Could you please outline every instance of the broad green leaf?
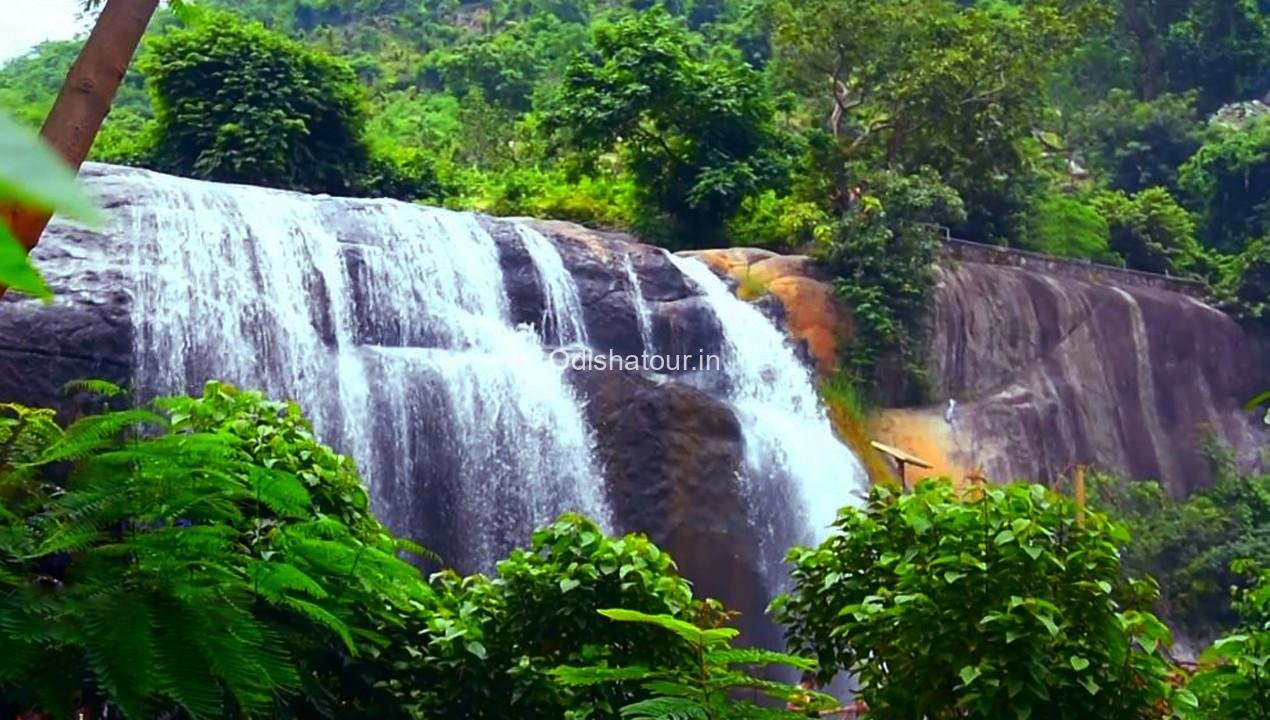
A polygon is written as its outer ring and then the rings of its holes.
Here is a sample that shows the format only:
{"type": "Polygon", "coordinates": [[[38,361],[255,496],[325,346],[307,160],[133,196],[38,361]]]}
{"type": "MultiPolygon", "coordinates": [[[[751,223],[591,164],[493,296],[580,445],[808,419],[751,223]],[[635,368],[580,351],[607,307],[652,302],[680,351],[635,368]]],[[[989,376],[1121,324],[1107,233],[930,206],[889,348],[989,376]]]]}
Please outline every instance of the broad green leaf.
{"type": "Polygon", "coordinates": [[[1069,661],[1073,669],[1079,672],[1084,670],[1090,666],[1090,661],[1082,657],[1074,655],[1069,658],[1069,661]]]}
{"type": "Polygon", "coordinates": [[[99,225],[102,219],[101,213],[95,203],[77,184],[75,174],[57,154],[37,137],[5,114],[0,113],[0,200],[39,210],[59,213],[89,225],[99,225]]]}
{"type": "Polygon", "coordinates": [[[46,301],[50,300],[52,295],[41,275],[32,263],[26,251],[4,223],[0,221],[0,284],[14,290],[34,296],[46,301]]]}

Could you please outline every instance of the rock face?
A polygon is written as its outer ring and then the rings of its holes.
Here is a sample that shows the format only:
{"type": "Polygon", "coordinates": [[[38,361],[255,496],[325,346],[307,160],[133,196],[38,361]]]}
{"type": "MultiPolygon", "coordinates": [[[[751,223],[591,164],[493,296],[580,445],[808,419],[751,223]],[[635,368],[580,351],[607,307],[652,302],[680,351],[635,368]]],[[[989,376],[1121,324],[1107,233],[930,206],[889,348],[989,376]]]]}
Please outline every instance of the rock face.
{"type": "Polygon", "coordinates": [[[1201,450],[1204,432],[1231,446],[1243,468],[1259,468],[1270,432],[1241,408],[1243,403],[1270,384],[1270,354],[1264,341],[1248,333],[1231,318],[1191,297],[1150,287],[1120,288],[998,265],[963,262],[942,267],[932,309],[929,366],[939,404],[934,407],[883,414],[878,433],[899,443],[906,433],[919,435],[933,445],[931,453],[954,476],[979,468],[991,479],[1050,479],[1074,463],[1088,463],[1139,478],[1159,479],[1177,493],[1186,493],[1209,482],[1209,468],[1201,450]],[[957,401],[951,424],[944,421],[946,397],[957,401]]]}

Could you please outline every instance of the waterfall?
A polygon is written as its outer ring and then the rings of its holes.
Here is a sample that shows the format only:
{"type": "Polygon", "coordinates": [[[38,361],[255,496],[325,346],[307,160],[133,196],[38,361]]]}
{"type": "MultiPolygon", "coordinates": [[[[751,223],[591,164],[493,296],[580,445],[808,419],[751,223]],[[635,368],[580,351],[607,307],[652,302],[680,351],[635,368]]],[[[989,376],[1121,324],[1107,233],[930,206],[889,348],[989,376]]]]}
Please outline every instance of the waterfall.
{"type": "Polygon", "coordinates": [[[552,243],[537,231],[522,225],[516,225],[516,231],[537,270],[544,297],[544,313],[542,328],[544,342],[552,342],[561,347],[571,345],[586,345],[587,335],[576,284],[566,269],[558,251],[552,243]]]}
{"type": "Polygon", "coordinates": [[[722,280],[700,261],[668,255],[677,268],[702,291],[722,331],[721,376],[689,379],[720,395],[736,410],[745,441],[745,464],[741,479],[751,525],[759,536],[768,578],[782,584],[786,575],[780,564],[786,550],[796,543],[817,542],[825,538],[840,506],[859,504],[868,487],[866,474],[856,457],[835,435],[815,389],[809,370],[801,363],[783,334],[753,306],[735,297],[722,280]]]}
{"type": "MultiPolygon", "coordinates": [[[[136,385],[142,396],[194,391],[213,377],[301,404],[322,440],[355,457],[380,517],[399,532],[432,546],[450,563],[467,570],[484,569],[528,538],[530,531],[565,511],[579,511],[609,526],[609,516],[587,426],[578,399],[531,330],[512,326],[495,240],[469,215],[387,201],[341,201],[342,224],[323,213],[324,199],[252,188],[213,185],[159,176],[145,182],[158,201],[127,213],[135,240],[133,317],[136,385]]],[[[541,277],[557,342],[584,341],[576,292],[553,246],[521,233],[541,277]]]]}
{"type": "Polygon", "coordinates": [[[642,351],[645,356],[653,356],[656,352],[652,327],[652,312],[643,293],[638,277],[635,270],[631,254],[623,254],[623,270],[631,289],[632,301],[640,334],[642,351]]]}

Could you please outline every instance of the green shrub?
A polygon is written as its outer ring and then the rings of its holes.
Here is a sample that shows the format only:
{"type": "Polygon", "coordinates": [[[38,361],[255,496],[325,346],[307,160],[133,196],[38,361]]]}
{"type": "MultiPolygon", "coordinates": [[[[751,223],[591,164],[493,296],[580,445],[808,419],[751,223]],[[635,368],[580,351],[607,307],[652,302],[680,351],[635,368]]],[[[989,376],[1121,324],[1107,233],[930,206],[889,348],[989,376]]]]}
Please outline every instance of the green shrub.
{"type": "Polygon", "coordinates": [[[1193,705],[1193,696],[1172,689],[1160,650],[1170,640],[1167,628],[1146,609],[1154,590],[1148,583],[1123,581],[1116,543],[1125,540],[1124,530],[1095,512],[1078,521],[1073,504],[1038,485],[1015,484],[974,489],[963,498],[945,479],[921,482],[912,494],[897,496],[878,486],[865,509],[843,508],[832,535],[817,548],[795,548],[790,554],[795,589],[772,604],[778,620],[786,624],[791,650],[818,658],[822,680],[844,670],[855,674],[871,718],[905,720],[916,718],[979,718],[991,720],[1007,717],[1130,719],[1171,716],[1170,703],[1181,711],[1193,705]]]}
{"type": "Polygon", "coordinates": [[[1270,328],[1270,234],[1261,239],[1252,241],[1230,264],[1220,290],[1223,299],[1229,310],[1238,316],[1270,328]]]}
{"type": "Polygon", "coordinates": [[[794,720],[822,710],[836,709],[837,703],[832,697],[788,684],[756,677],[751,672],[773,666],[782,666],[808,672],[815,669],[815,662],[794,656],[755,648],[743,649],[731,647],[731,641],[740,633],[736,629],[689,623],[668,615],[653,615],[622,609],[603,609],[599,613],[617,622],[637,623],[672,633],[685,648],[692,662],[679,666],[667,667],[591,665],[558,667],[552,672],[567,686],[586,687],[606,683],[639,683],[651,697],[621,708],[622,717],[637,720],[662,720],[670,718],[700,718],[704,720],[794,720]],[[802,706],[799,711],[773,709],[746,699],[745,693],[788,705],[802,706]]]}
{"type": "Polygon", "coordinates": [[[1243,126],[1231,127],[1213,126],[1210,138],[1180,169],[1180,185],[1189,195],[1193,207],[1202,220],[1202,238],[1206,246],[1231,254],[1242,252],[1249,243],[1270,233],[1270,115],[1265,115],[1243,126]]]}
{"type": "Polygon", "coordinates": [[[729,59],[714,59],[701,50],[700,38],[662,8],[655,8],[595,26],[593,55],[577,57],[568,67],[547,118],[546,128],[557,133],[569,146],[584,153],[619,152],[634,182],[639,202],[648,214],[661,214],[671,226],[670,242],[701,248],[721,239],[724,222],[735,214],[747,196],[781,184],[788,170],[787,136],[775,125],[776,104],[758,71],[729,59]]]}
{"type": "Polygon", "coordinates": [[[1089,260],[1107,264],[1122,265],[1123,260],[1109,249],[1109,224],[1093,205],[1081,199],[1059,194],[1051,194],[1038,199],[1029,211],[1022,246],[1028,249],[1056,256],[1089,260]]]}
{"type": "Polygon", "coordinates": [[[1145,271],[1178,275],[1187,274],[1196,269],[1201,251],[1195,235],[1195,224],[1189,213],[1179,205],[1165,188],[1153,187],[1130,196],[1120,192],[1107,193],[1094,197],[1093,205],[1106,221],[1109,232],[1109,250],[1123,258],[1128,267],[1145,271]]]}
{"type": "Polygon", "coordinates": [[[203,12],[190,27],[175,29],[153,39],[139,64],[148,82],[156,118],[153,157],[158,169],[203,179],[246,183],[333,194],[354,194],[369,157],[363,138],[367,105],[364,91],[349,64],[226,12],[203,12]]]}
{"type": "Polygon", "coordinates": [[[879,366],[886,360],[900,364],[903,377],[890,385],[905,387],[897,401],[918,403],[924,399],[924,385],[921,381],[922,326],[929,308],[939,237],[933,224],[953,223],[965,217],[959,196],[928,168],[913,174],[858,172],[860,197],[845,209],[831,236],[823,239],[815,255],[835,280],[836,289],[853,314],[857,335],[845,349],[844,366],[859,388],[873,388],[879,366]]]}
{"type": "Polygon", "coordinates": [[[671,558],[640,534],[608,539],[593,522],[569,514],[534,534],[530,549],[513,551],[492,580],[479,575],[463,578],[446,572],[433,579],[436,598],[430,605],[423,655],[418,662],[420,677],[412,684],[425,716],[477,718],[616,717],[621,707],[648,697],[636,683],[576,688],[560,686],[550,673],[556,666],[597,664],[677,667],[689,657],[673,638],[652,634],[639,627],[611,622],[597,612],[613,606],[690,621],[702,610],[687,581],[677,575],[671,558]]]}
{"type": "Polygon", "coordinates": [[[467,207],[499,216],[529,216],[548,219],[568,220],[599,228],[630,228],[639,224],[634,188],[629,179],[608,173],[600,173],[572,178],[563,170],[542,170],[535,167],[526,167],[485,174],[469,174],[468,179],[480,183],[478,194],[467,201],[467,207]]]}
{"type": "Polygon", "coordinates": [[[1239,591],[1234,604],[1242,619],[1241,625],[1233,632],[1219,639],[1202,654],[1200,668],[1187,687],[1196,694],[1204,720],[1235,720],[1270,717],[1270,571],[1262,569],[1254,562],[1245,561],[1233,564],[1232,570],[1256,577],[1253,586],[1239,591]]]}
{"type": "Polygon", "coordinates": [[[778,195],[775,191],[769,190],[762,193],[746,197],[737,213],[727,224],[727,233],[729,244],[764,247],[779,251],[798,251],[827,240],[832,231],[832,218],[816,203],[789,195],[778,195]]]}
{"type": "Polygon", "coordinates": [[[1161,588],[1160,609],[1170,621],[1193,635],[1203,637],[1232,627],[1236,619],[1229,602],[1228,589],[1242,580],[1230,570],[1231,562],[1243,557],[1270,556],[1270,475],[1239,475],[1227,464],[1219,464],[1213,485],[1178,501],[1156,482],[1130,482],[1103,474],[1091,474],[1091,502],[1096,507],[1113,513],[1127,524],[1134,539],[1123,548],[1123,564],[1127,573],[1153,576],[1161,588]]]}

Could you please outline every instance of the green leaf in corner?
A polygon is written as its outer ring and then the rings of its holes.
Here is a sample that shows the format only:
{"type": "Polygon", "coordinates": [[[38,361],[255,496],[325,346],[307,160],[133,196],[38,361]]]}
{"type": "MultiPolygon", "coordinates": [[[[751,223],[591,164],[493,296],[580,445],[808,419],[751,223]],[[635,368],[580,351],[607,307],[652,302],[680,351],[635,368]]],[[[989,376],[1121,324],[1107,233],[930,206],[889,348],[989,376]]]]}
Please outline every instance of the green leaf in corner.
{"type": "Polygon", "coordinates": [[[4,223],[0,221],[0,284],[14,290],[34,296],[48,302],[53,296],[40,274],[31,262],[26,251],[4,223]]]}
{"type": "Polygon", "coordinates": [[[102,221],[102,215],[96,204],[77,184],[75,174],[57,154],[35,135],[5,114],[0,113],[0,200],[50,212],[56,212],[89,225],[99,225],[102,221]]]}

